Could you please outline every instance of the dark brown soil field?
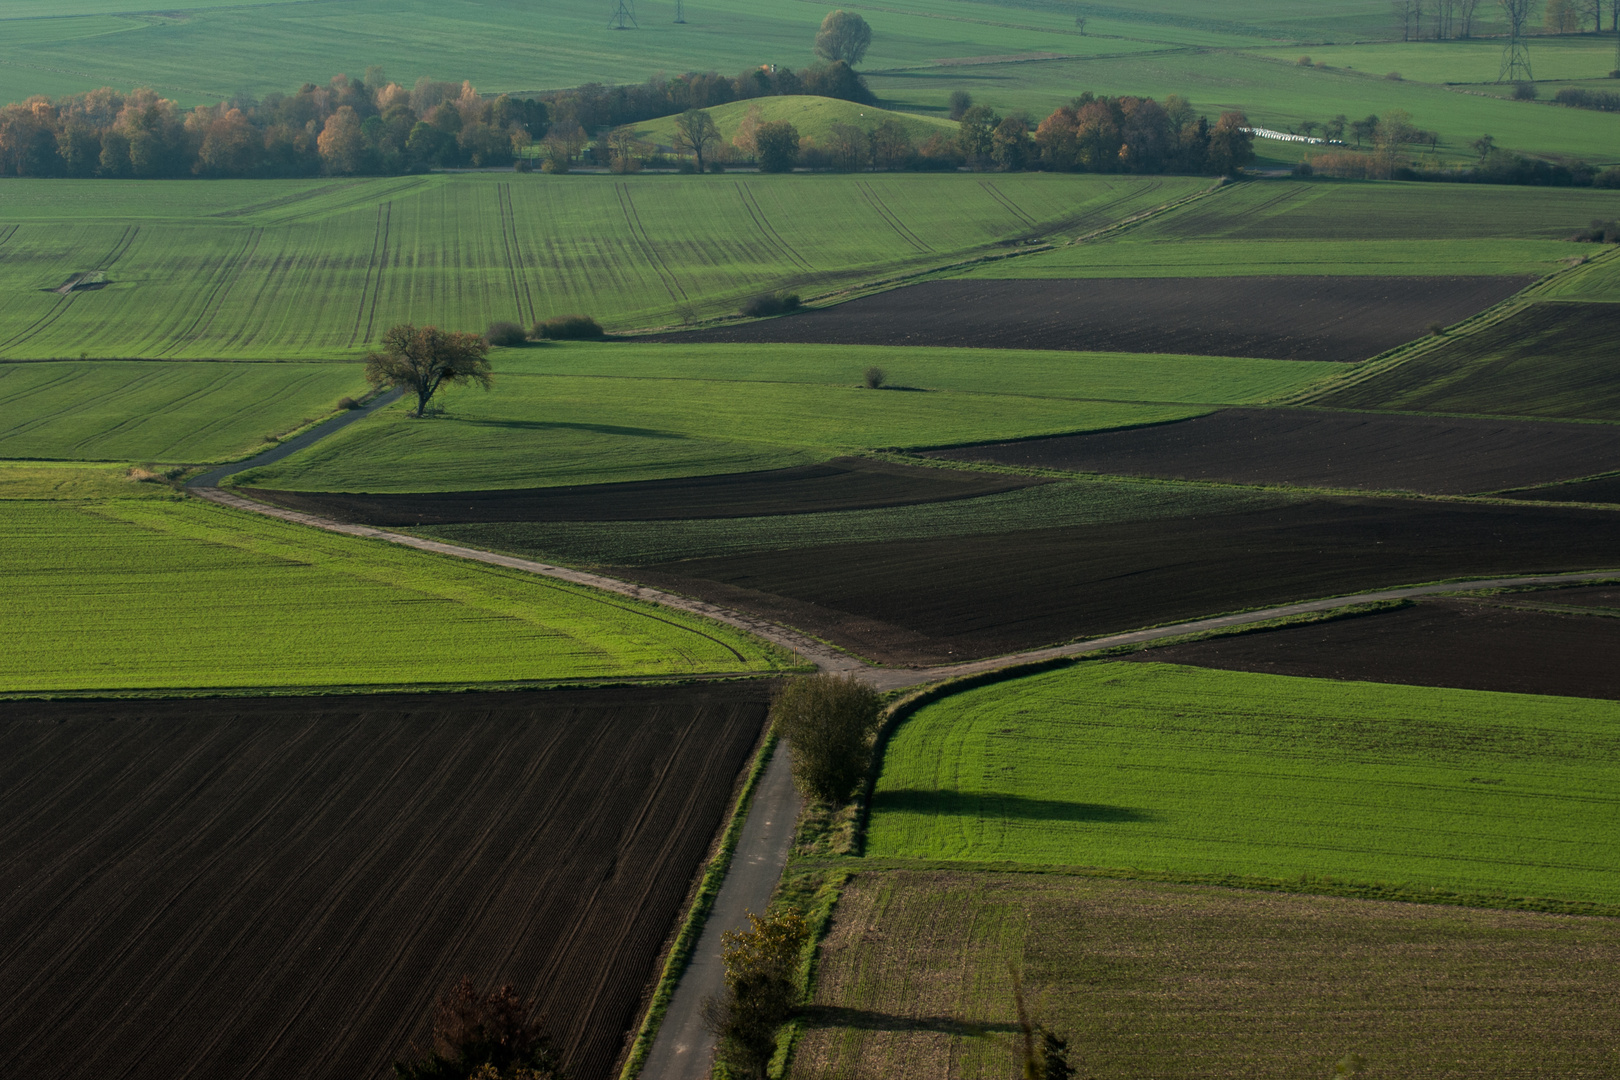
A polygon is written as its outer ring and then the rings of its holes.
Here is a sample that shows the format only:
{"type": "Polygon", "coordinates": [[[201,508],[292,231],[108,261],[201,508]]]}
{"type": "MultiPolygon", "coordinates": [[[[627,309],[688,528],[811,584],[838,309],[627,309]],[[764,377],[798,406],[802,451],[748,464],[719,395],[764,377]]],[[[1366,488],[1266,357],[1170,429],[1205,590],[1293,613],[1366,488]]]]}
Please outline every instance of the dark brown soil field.
{"type": "Polygon", "coordinates": [[[1565,606],[1600,608],[1620,610],[1620,585],[1594,585],[1542,590],[1519,594],[1510,594],[1503,599],[1560,607],[1565,606]]]}
{"type": "Polygon", "coordinates": [[[1433,322],[1451,325],[1521,290],[1532,279],[1513,277],[1272,277],[1048,280],[949,280],[931,281],[783,318],[649,338],[685,342],[806,343],[1043,349],[1186,354],[1331,361],[1360,361],[1425,333],[1433,322]]]}
{"type": "Polygon", "coordinates": [[[1118,431],[991,444],[933,452],[927,456],[1094,473],[1136,475],[1241,483],[1468,494],[1586,475],[1605,468],[1620,468],[1620,426],[1273,409],[1231,409],[1188,420],[1118,431]]]}
{"type": "Polygon", "coordinates": [[[424,1039],[434,999],[459,977],[510,982],[537,997],[576,1080],[607,1080],[763,720],[768,684],[484,694],[147,702],[0,703],[0,1076],[53,1080],[107,1076],[136,1080],[381,1080],[412,1039],[424,1039]]]}
{"type": "Polygon", "coordinates": [[[1588,481],[1534,488],[1509,493],[1507,497],[1531,500],[1562,502],[1620,503],[1620,474],[1588,481]]]}
{"type": "MultiPolygon", "coordinates": [[[[1620,699],[1620,618],[1556,614],[1463,601],[1425,601],[1410,607],[1387,612],[1146,650],[1127,659],[1298,676],[1509,692],[1620,699]]],[[[1553,593],[1544,593],[1549,602],[1557,602],[1553,593]]]]}
{"type": "Polygon", "coordinates": [[[1243,513],[957,538],[824,546],[620,568],[616,574],[770,615],[875,659],[901,664],[929,664],[1001,654],[1077,638],[1279,603],[1459,576],[1620,567],[1620,517],[1606,511],[1446,504],[1397,499],[1323,498],[1243,513]]]}
{"type": "Polygon", "coordinates": [[[1355,385],[1325,394],[1314,403],[1330,407],[1379,408],[1435,412],[1620,420],[1620,352],[1614,345],[1620,338],[1620,304],[1545,302],[1534,304],[1477,333],[1452,338],[1443,345],[1355,385]]]}
{"type": "Polygon", "coordinates": [[[767,516],[862,509],[957,500],[1021,488],[1044,482],[1033,478],[914,467],[858,458],[842,458],[815,465],[775,470],[652,481],[562,487],[410,494],[309,493],[247,488],[243,492],[266,503],[377,527],[468,523],[657,520],[767,516]]]}

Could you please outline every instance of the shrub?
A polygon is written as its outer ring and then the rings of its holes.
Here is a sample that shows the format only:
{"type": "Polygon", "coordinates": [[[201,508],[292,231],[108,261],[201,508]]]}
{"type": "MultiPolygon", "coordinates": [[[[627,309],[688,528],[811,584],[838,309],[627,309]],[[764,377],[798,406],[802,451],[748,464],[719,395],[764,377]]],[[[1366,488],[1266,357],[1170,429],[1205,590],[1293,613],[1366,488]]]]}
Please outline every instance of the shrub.
{"type": "Polygon", "coordinates": [[[1596,175],[1593,179],[1593,186],[1607,189],[1620,188],[1620,166],[1611,166],[1596,175]]]}
{"type": "Polygon", "coordinates": [[[561,174],[569,172],[569,163],[561,157],[548,157],[542,162],[541,169],[542,173],[549,174],[561,174]]]}
{"type": "Polygon", "coordinates": [[[544,340],[591,340],[603,338],[606,334],[594,318],[579,315],[553,317],[535,324],[532,337],[544,340]]]}
{"type": "Polygon", "coordinates": [[[1310,161],[1302,160],[1294,165],[1291,171],[1293,176],[1298,177],[1311,177],[1314,173],[1314,169],[1310,161]]]}
{"type": "Polygon", "coordinates": [[[952,92],[949,97],[949,118],[958,122],[973,104],[973,99],[967,91],[958,89],[952,92]]]}
{"type": "Polygon", "coordinates": [[[872,740],[878,725],[881,702],[878,693],[855,677],[819,674],[792,679],[779,694],[770,709],[774,728],[792,746],[794,783],[804,796],[835,804],[847,801],[866,772],[872,740]]]}
{"type": "Polygon", "coordinates": [[[741,313],[748,317],[766,317],[784,314],[797,310],[801,305],[800,297],[796,294],[780,293],[776,294],[765,294],[751,298],[742,305],[741,313]]]}
{"type": "Polygon", "coordinates": [[[880,389],[886,381],[886,372],[880,367],[872,366],[865,369],[863,377],[866,388],[871,389],[880,389]]]}
{"type": "Polygon", "coordinates": [[[484,335],[485,340],[490,346],[512,347],[526,344],[527,336],[520,325],[509,321],[498,321],[490,325],[484,335]]]}
{"type": "Polygon", "coordinates": [[[519,173],[530,173],[534,170],[532,161],[526,158],[518,158],[514,164],[514,170],[519,173]]]}
{"type": "Polygon", "coordinates": [[[1613,220],[1606,220],[1594,219],[1590,224],[1589,228],[1577,231],[1569,237],[1570,241],[1592,243],[1620,243],[1620,224],[1613,220]]]}
{"type": "Polygon", "coordinates": [[[1539,96],[1539,90],[1533,83],[1526,81],[1520,81],[1515,83],[1512,95],[1513,100],[1526,101],[1536,100],[1539,96]]]}
{"type": "Polygon", "coordinates": [[[1389,81],[1402,81],[1403,77],[1399,72],[1391,71],[1384,78],[1389,81]]]}
{"type": "Polygon", "coordinates": [[[785,121],[772,121],[760,125],[755,132],[754,139],[760,172],[779,173],[791,172],[798,160],[800,145],[799,133],[793,125],[785,121]]]}
{"type": "Polygon", "coordinates": [[[791,1013],[798,997],[795,975],[800,953],[811,931],[801,914],[791,910],[767,919],[750,913],[751,930],[725,932],[722,936],[726,986],[722,996],[704,1001],[703,1014],[707,1026],[718,1038],[717,1057],[729,1068],[748,1077],[763,1077],[776,1048],[775,1031],[791,1013]]]}
{"type": "Polygon", "coordinates": [[[709,162],[706,167],[708,172],[712,174],[722,174],[726,172],[726,163],[718,159],[709,162]]]}
{"type": "Polygon", "coordinates": [[[403,1080],[458,1080],[469,1078],[526,1076],[539,1080],[553,1080],[561,1076],[560,1063],[542,1023],[530,1020],[534,1002],[522,999],[510,984],[482,993],[465,977],[451,991],[439,998],[432,1028],[433,1049],[416,1062],[395,1062],[395,1075],[403,1080]]]}
{"type": "Polygon", "coordinates": [[[1307,55],[1302,55],[1297,59],[1296,64],[1297,66],[1306,67],[1311,67],[1313,64],[1311,57],[1307,55]]]}
{"type": "Polygon", "coordinates": [[[362,408],[362,403],[358,400],[350,396],[343,396],[337,403],[338,410],[352,411],[362,408]]]}
{"type": "Polygon", "coordinates": [[[1445,325],[1439,322],[1431,322],[1428,327],[1428,331],[1431,336],[1441,337],[1445,335],[1445,325]]]}
{"type": "Polygon", "coordinates": [[[1606,91],[1597,91],[1574,87],[1565,87],[1556,92],[1553,99],[1555,103],[1571,107],[1601,111],[1620,111],[1620,94],[1606,91]]]}

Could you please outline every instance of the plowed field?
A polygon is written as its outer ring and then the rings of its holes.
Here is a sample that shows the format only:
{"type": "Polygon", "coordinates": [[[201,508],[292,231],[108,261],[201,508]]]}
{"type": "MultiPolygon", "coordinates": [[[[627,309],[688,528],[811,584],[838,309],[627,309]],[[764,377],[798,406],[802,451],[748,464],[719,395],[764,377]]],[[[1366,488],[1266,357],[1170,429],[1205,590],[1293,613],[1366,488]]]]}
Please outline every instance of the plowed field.
{"type": "Polygon", "coordinates": [[[537,1001],[578,1080],[607,1078],[764,715],[765,686],[313,699],[0,704],[0,1074],[8,1077],[230,1080],[377,1080],[424,1030],[434,998],[459,976],[513,982],[537,1001]]]}
{"type": "Polygon", "coordinates": [[[1506,508],[1358,498],[1321,498],[1250,512],[926,540],[833,545],[664,562],[617,570],[619,574],[783,619],[869,657],[901,663],[933,663],[1009,652],[1079,637],[1355,590],[1478,574],[1620,567],[1620,519],[1605,511],[1506,508]]]}
{"type": "Polygon", "coordinates": [[[1319,361],[1359,361],[1423,334],[1432,323],[1455,323],[1515,293],[1530,281],[1521,277],[1276,277],[1053,280],[948,280],[927,282],[788,317],[663,337],[668,341],[1017,348],[1209,355],[1319,361]]]}
{"type": "Polygon", "coordinates": [[[1509,493],[1508,497],[1533,500],[1565,502],[1620,503],[1620,474],[1588,481],[1534,488],[1509,493]]]}
{"type": "MultiPolygon", "coordinates": [[[[1427,601],[1394,611],[1146,650],[1131,659],[1286,675],[1523,693],[1620,699],[1620,619],[1552,613],[1454,601],[1427,601]]],[[[1560,591],[1538,594],[1550,603],[1571,603],[1560,591]]]]}
{"type": "Polygon", "coordinates": [[[923,468],[855,458],[845,458],[803,467],[665,480],[544,488],[401,494],[357,494],[246,489],[245,493],[272,504],[365,524],[392,526],[511,522],[612,521],[734,518],[856,510],[950,501],[1028,487],[1045,481],[1013,476],[923,468]]]}
{"type": "Polygon", "coordinates": [[[1577,477],[1620,466],[1620,426],[1282,410],[1232,409],[1185,421],[1110,432],[1029,440],[933,452],[930,456],[1095,473],[1137,475],[1226,482],[1417,491],[1444,494],[1474,493],[1577,477]]]}

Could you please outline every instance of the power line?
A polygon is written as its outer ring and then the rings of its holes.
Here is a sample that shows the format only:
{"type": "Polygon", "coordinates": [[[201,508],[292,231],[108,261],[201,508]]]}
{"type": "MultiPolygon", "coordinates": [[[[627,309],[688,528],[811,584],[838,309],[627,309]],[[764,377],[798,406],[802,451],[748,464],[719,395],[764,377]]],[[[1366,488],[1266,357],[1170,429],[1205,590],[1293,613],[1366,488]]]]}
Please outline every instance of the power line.
{"type": "Polygon", "coordinates": [[[617,30],[632,29],[640,29],[634,15],[633,0],[618,0],[617,6],[610,20],[609,28],[617,30]]]}

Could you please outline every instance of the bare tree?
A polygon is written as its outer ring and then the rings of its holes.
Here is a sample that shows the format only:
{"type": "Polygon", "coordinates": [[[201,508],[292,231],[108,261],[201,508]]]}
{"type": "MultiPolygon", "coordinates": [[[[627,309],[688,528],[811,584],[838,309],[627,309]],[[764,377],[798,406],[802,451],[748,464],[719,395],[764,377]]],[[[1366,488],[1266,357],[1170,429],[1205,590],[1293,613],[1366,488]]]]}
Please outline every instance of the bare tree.
{"type": "Polygon", "coordinates": [[[444,332],[432,326],[418,328],[409,324],[398,324],[383,336],[382,350],[370,353],[366,358],[365,378],[376,387],[399,387],[416,394],[418,403],[413,415],[423,417],[430,400],[443,385],[464,385],[475,382],[488,390],[493,380],[487,357],[489,345],[480,334],[444,332]]]}
{"type": "Polygon", "coordinates": [[[677,150],[689,152],[695,156],[698,172],[704,171],[706,149],[717,145],[721,140],[721,134],[711,115],[706,110],[690,109],[678,116],[675,121],[676,133],[674,137],[674,145],[677,150]]]}
{"type": "Polygon", "coordinates": [[[1479,0],[1457,0],[1457,13],[1456,17],[1458,28],[1457,36],[1464,39],[1472,37],[1474,20],[1479,0]]]}

